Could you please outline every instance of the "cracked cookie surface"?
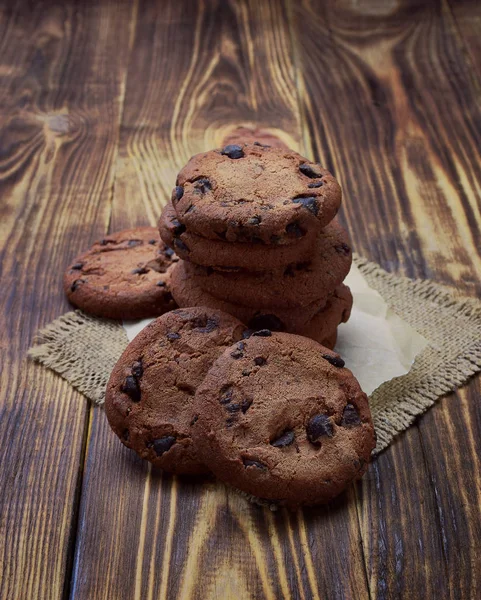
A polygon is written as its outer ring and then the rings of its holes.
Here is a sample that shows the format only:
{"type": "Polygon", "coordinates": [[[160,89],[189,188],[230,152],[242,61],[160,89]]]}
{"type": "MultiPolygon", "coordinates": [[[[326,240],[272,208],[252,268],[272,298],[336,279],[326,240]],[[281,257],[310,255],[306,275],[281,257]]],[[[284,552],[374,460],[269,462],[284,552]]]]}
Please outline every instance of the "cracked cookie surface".
{"type": "Polygon", "coordinates": [[[170,290],[170,274],[173,264],[178,260],[173,251],[160,240],[158,230],[153,227],[139,227],[114,233],[97,242],[87,251],[77,257],[66,270],[64,276],[64,290],[70,302],[75,306],[91,314],[102,317],[117,319],[134,319],[158,316],[175,307],[170,290]]]}
{"type": "Polygon", "coordinates": [[[219,149],[195,155],[179,173],[172,195],[172,202],[179,220],[190,232],[209,238],[230,242],[255,243],[274,245],[294,244],[307,235],[308,231],[318,231],[333,219],[341,203],[341,189],[334,177],[318,164],[310,161],[293,151],[255,144],[232,144],[219,149]]]}
{"type": "Polygon", "coordinates": [[[236,319],[222,312],[203,308],[176,309],[158,318],[139,333],[129,345],[113,369],[106,391],[105,408],[110,425],[122,442],[143,458],[169,472],[181,474],[200,474],[208,471],[197,455],[192,443],[191,432],[194,417],[192,406],[197,387],[202,381],[211,365],[224,349],[242,338],[245,326],[236,319]]]}
{"type": "Polygon", "coordinates": [[[196,394],[194,408],[196,420],[193,430],[193,438],[199,454],[218,478],[248,493],[295,509],[301,506],[328,502],[364,473],[375,445],[375,436],[367,398],[339,355],[307,338],[262,330],[227,349],[214,363],[196,394]]]}

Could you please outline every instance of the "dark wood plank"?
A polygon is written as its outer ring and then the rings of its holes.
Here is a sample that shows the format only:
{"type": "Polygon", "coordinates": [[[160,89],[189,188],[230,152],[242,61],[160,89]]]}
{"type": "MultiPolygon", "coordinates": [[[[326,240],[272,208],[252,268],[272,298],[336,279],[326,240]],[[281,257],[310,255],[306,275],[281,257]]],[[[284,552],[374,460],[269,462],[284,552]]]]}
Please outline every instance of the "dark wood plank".
{"type": "Polygon", "coordinates": [[[478,79],[478,86],[481,81],[481,4],[475,0],[464,0],[460,1],[452,0],[447,0],[447,5],[446,9],[451,11],[457,31],[458,30],[460,42],[466,49],[466,51],[469,55],[469,60],[476,70],[476,75],[478,79]]]}
{"type": "MultiPolygon", "coordinates": [[[[101,411],[95,411],[88,449],[81,513],[81,526],[74,573],[73,598],[213,598],[272,599],[368,598],[356,501],[353,492],[329,510],[310,511],[294,516],[252,506],[242,497],[214,482],[193,482],[161,475],[133,457],[114,437],[101,411]]],[[[127,85],[111,226],[116,229],[135,223],[154,223],[174,184],[176,172],[193,153],[220,145],[223,138],[239,125],[264,127],[277,133],[291,146],[299,146],[300,128],[287,17],[280,2],[171,2],[141,2],[127,85]]]]}
{"type": "MultiPolygon", "coordinates": [[[[347,1],[320,3],[306,0],[291,4],[303,102],[306,130],[313,141],[313,151],[339,176],[345,195],[343,215],[357,250],[391,270],[414,276],[429,277],[463,289],[464,293],[479,294],[480,250],[480,161],[479,94],[449,12],[437,2],[407,2],[392,4],[377,1],[354,3],[347,1]]],[[[379,457],[363,481],[361,519],[367,570],[372,598],[396,598],[439,597],[472,598],[478,584],[472,570],[473,550],[461,552],[462,539],[474,539],[480,524],[480,516],[462,503],[461,491],[467,478],[479,489],[479,474],[458,458],[453,470],[453,459],[446,454],[452,440],[476,436],[475,428],[462,418],[463,408],[455,398],[447,398],[379,457]],[[442,521],[456,505],[455,524],[442,521]],[[439,423],[451,434],[447,440],[440,440],[439,423]],[[463,574],[463,586],[449,576],[454,572],[463,574]],[[434,449],[441,444],[447,445],[442,455],[434,449]]],[[[479,402],[470,408],[479,422],[479,402]]]]}
{"type": "Polygon", "coordinates": [[[68,258],[106,229],[109,218],[109,201],[118,131],[121,79],[126,53],[117,47],[118,36],[127,35],[131,8],[127,1],[110,11],[109,5],[67,1],[62,4],[17,2],[2,3],[0,10],[0,255],[3,282],[0,291],[0,320],[2,359],[0,378],[0,571],[0,598],[60,600],[67,592],[76,528],[78,497],[88,416],[87,401],[56,375],[25,360],[35,331],[68,309],[61,288],[61,275],[68,258]]]}

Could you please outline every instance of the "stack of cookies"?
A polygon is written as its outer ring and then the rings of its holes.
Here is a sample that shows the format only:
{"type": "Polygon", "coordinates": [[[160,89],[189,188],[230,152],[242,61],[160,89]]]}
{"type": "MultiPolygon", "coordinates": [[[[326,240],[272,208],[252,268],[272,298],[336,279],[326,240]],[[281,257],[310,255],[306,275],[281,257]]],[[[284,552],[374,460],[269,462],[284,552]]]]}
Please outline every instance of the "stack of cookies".
{"type": "Polygon", "coordinates": [[[170,203],[163,210],[159,224],[160,237],[181,259],[173,269],[171,276],[171,292],[178,306],[205,306],[221,310],[235,316],[254,330],[264,328],[307,336],[329,347],[334,347],[338,325],[349,318],[353,297],[343,282],[353,261],[348,234],[334,218],[341,204],[341,188],[329,172],[294,152],[257,143],[229,146],[194,156],[179,173],[170,203]]]}

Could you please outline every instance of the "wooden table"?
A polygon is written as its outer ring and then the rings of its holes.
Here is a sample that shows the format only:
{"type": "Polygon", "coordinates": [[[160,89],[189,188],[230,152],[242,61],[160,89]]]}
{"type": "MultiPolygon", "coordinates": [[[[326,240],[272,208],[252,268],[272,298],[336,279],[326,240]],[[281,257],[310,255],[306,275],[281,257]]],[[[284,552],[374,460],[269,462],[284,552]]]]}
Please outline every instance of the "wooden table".
{"type": "Polygon", "coordinates": [[[481,6],[477,1],[299,0],[124,0],[25,2],[9,0],[0,5],[0,240],[1,244],[0,527],[0,598],[7,600],[72,598],[76,600],[189,598],[208,599],[481,598],[481,412],[479,378],[435,406],[374,462],[364,480],[329,507],[292,514],[259,509],[214,483],[200,484],[160,475],[123,448],[110,431],[102,410],[93,408],[61,378],[25,359],[36,330],[69,309],[61,289],[62,269],[76,253],[107,232],[132,225],[154,223],[173,186],[176,172],[192,154],[215,146],[238,125],[267,128],[302,153],[320,160],[337,175],[346,194],[341,218],[351,232],[356,250],[391,271],[444,283],[467,295],[479,296],[481,265],[481,6]]]}

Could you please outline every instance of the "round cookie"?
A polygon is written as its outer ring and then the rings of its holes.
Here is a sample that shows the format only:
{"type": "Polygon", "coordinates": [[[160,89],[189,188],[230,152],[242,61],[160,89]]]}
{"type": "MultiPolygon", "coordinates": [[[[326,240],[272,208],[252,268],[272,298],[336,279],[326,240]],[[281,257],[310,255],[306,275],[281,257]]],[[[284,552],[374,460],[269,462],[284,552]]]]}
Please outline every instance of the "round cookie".
{"type": "Polygon", "coordinates": [[[251,144],[233,145],[193,156],[184,168],[179,172],[172,196],[172,201],[180,222],[191,232],[209,238],[235,242],[261,243],[272,245],[293,244],[306,235],[309,230],[318,231],[334,218],[341,203],[341,189],[334,177],[319,165],[311,162],[295,152],[284,149],[251,144]]]}
{"type": "Polygon", "coordinates": [[[366,471],[376,441],[367,398],[355,378],[338,355],[313,341],[299,336],[261,331],[227,349],[213,365],[196,394],[194,408],[197,420],[193,428],[193,439],[199,455],[219,479],[248,493],[293,509],[303,506],[329,502],[366,471]]]}
{"type": "Polygon", "coordinates": [[[224,349],[241,338],[246,327],[236,319],[224,313],[200,307],[172,311],[155,320],[138,334],[128,346],[114,368],[107,386],[105,405],[106,415],[113,430],[124,444],[155,465],[171,473],[196,474],[207,472],[206,468],[198,457],[191,439],[191,430],[194,419],[192,407],[195,392],[211,365],[224,349]]]}
{"type": "Polygon", "coordinates": [[[66,270],[63,281],[65,293],[72,304],[88,313],[101,317],[116,319],[134,319],[158,316],[175,307],[170,290],[170,274],[173,264],[178,260],[173,251],[160,240],[158,232],[155,227],[139,227],[114,233],[95,243],[89,250],[78,256],[66,270]]]}
{"type": "Polygon", "coordinates": [[[227,302],[214,297],[195,285],[191,278],[185,272],[185,261],[180,261],[172,271],[172,280],[171,287],[173,296],[178,306],[206,306],[229,313],[245,323],[251,329],[263,329],[280,330],[307,336],[322,342],[332,337],[340,323],[345,321],[349,318],[352,305],[352,296],[348,287],[342,284],[337,288],[324,306],[314,303],[298,311],[279,309],[260,309],[227,302]]]}
{"type": "Polygon", "coordinates": [[[310,231],[294,245],[267,245],[256,243],[246,244],[209,239],[188,231],[185,226],[181,223],[171,202],[169,202],[163,209],[158,225],[162,240],[170,247],[174,248],[177,255],[181,258],[206,267],[234,267],[247,269],[251,271],[262,271],[281,268],[293,263],[303,262],[312,258],[312,250],[316,236],[316,231],[310,231]]]}
{"type": "Polygon", "coordinates": [[[236,269],[222,270],[204,267],[187,262],[185,266],[186,271],[201,288],[212,295],[230,302],[246,305],[254,305],[260,308],[276,307],[287,308],[297,308],[316,302],[322,305],[337,286],[341,284],[349,272],[352,262],[352,254],[348,234],[340,224],[333,221],[319,233],[313,246],[310,260],[300,263],[295,263],[277,270],[255,273],[236,269]]]}

